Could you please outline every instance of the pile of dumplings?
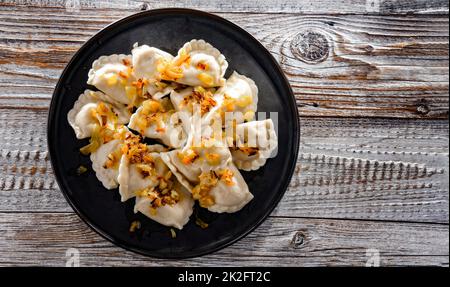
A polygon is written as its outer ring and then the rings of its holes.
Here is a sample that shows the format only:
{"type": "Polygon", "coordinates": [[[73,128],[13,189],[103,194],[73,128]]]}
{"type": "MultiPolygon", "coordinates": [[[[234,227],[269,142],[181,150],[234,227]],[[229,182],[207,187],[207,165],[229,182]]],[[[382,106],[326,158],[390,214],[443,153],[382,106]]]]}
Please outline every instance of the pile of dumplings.
{"type": "Polygon", "coordinates": [[[274,156],[278,141],[272,119],[255,121],[258,99],[258,89],[254,81],[247,77],[234,72],[229,79],[224,79],[228,64],[224,56],[210,44],[202,40],[192,40],[184,45],[175,57],[168,53],[153,47],[135,44],[130,55],[118,55],[102,56],[94,62],[89,72],[87,84],[93,87],[81,94],[68,114],[68,120],[78,139],[90,138],[89,144],[81,148],[80,152],[90,157],[96,176],[107,189],[118,189],[123,202],[135,198],[135,213],[139,212],[161,224],[180,229],[189,221],[196,200],[202,208],[219,213],[231,213],[239,211],[252,200],[253,196],[239,170],[257,170],[265,164],[267,159],[274,156]],[[152,139],[156,144],[147,144],[143,139],[152,139]]]}

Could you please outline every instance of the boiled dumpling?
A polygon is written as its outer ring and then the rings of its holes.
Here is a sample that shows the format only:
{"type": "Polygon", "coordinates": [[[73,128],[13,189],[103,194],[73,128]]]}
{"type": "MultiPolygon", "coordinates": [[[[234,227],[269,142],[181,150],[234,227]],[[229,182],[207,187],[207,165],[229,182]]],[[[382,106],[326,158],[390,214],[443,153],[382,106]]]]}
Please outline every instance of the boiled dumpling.
{"type": "Polygon", "coordinates": [[[253,199],[253,195],[249,191],[248,186],[237,168],[231,163],[226,168],[204,172],[199,176],[200,182],[192,190],[193,198],[199,201],[200,205],[212,212],[223,213],[232,213],[240,210],[249,202],[253,199]]]}
{"type": "Polygon", "coordinates": [[[178,86],[173,83],[167,83],[160,81],[160,75],[158,71],[158,66],[161,61],[168,62],[172,61],[173,56],[168,53],[156,48],[146,45],[138,46],[136,43],[132,51],[132,61],[134,74],[136,78],[144,80],[143,93],[144,94],[148,93],[152,99],[160,99],[167,95],[178,86]]]}
{"type": "Polygon", "coordinates": [[[88,84],[94,86],[118,102],[129,105],[135,101],[138,93],[137,89],[142,88],[136,84],[136,81],[131,64],[132,59],[130,55],[115,55],[108,56],[103,56],[94,62],[88,76],[88,84]]]}
{"type": "Polygon", "coordinates": [[[200,167],[195,168],[190,164],[186,162],[183,162],[181,155],[180,157],[181,150],[176,150],[165,153],[161,153],[161,157],[166,164],[174,174],[177,178],[188,190],[192,190],[193,186],[198,183],[198,178],[201,173],[200,167]]]}
{"type": "Polygon", "coordinates": [[[148,188],[152,188],[158,186],[160,182],[160,178],[165,176],[169,170],[160,157],[159,153],[150,152],[151,149],[144,144],[135,144],[134,147],[138,149],[138,154],[131,152],[132,147],[128,148],[129,152],[128,154],[124,154],[121,159],[118,177],[119,191],[122,201],[126,201],[131,198],[135,197],[137,192],[148,188]]]}
{"type": "Polygon", "coordinates": [[[161,61],[165,61],[170,62],[174,57],[168,53],[156,48],[146,45],[138,46],[136,43],[132,51],[132,60],[134,72],[136,77],[140,79],[153,80],[157,80],[159,77],[158,66],[161,61]]]}
{"type": "Polygon", "coordinates": [[[172,91],[170,95],[170,99],[176,111],[177,110],[183,123],[186,132],[189,132],[192,125],[194,115],[195,116],[200,116],[201,118],[205,118],[214,110],[221,105],[223,96],[216,94],[214,89],[206,89],[202,87],[189,87],[179,91],[172,91]]]}
{"type": "Polygon", "coordinates": [[[231,150],[233,161],[239,169],[249,171],[258,169],[266,163],[267,159],[275,156],[274,153],[278,145],[278,141],[273,122],[271,119],[260,121],[254,121],[237,125],[236,128],[235,142],[231,150]]]}
{"type": "Polygon", "coordinates": [[[168,95],[176,88],[177,88],[177,84],[173,83],[169,83],[158,81],[146,81],[144,86],[143,87],[143,93],[144,95],[148,95],[148,98],[159,100],[168,95]]]}
{"type": "Polygon", "coordinates": [[[201,207],[217,213],[231,213],[239,211],[252,200],[253,196],[239,170],[256,170],[265,164],[267,159],[275,155],[278,140],[272,120],[254,121],[258,103],[258,88],[252,79],[234,72],[229,79],[224,79],[228,64],[222,53],[204,40],[192,40],[184,45],[175,57],[165,51],[146,45],[134,45],[130,55],[118,55],[102,56],[93,63],[88,75],[88,84],[100,90],[96,92],[87,90],[81,95],[68,115],[68,120],[79,139],[90,137],[90,143],[80,149],[81,154],[90,156],[96,176],[106,188],[111,189],[118,187],[122,202],[135,198],[135,213],[139,212],[161,224],[181,229],[186,225],[193,211],[194,202],[198,201],[201,207]],[[156,139],[162,145],[146,145],[143,138],[156,139]]]}
{"type": "Polygon", "coordinates": [[[258,88],[253,80],[247,77],[234,72],[223,87],[216,92],[223,97],[221,102],[221,106],[219,110],[221,114],[224,124],[229,123],[231,119],[235,119],[237,124],[246,121],[252,121],[254,118],[258,102],[258,88]],[[229,113],[234,117],[229,120],[225,117],[225,113],[229,113]]]}
{"type": "Polygon", "coordinates": [[[143,103],[131,117],[128,127],[138,132],[145,137],[159,140],[164,144],[170,147],[177,148],[181,147],[184,144],[186,137],[181,120],[178,115],[172,107],[169,99],[162,99],[161,101],[151,100],[144,101],[143,103]]]}
{"type": "Polygon", "coordinates": [[[117,178],[118,176],[121,153],[120,151],[122,142],[120,139],[116,139],[103,144],[96,150],[97,151],[92,152],[90,158],[92,162],[92,167],[96,174],[97,178],[101,181],[105,188],[109,189],[113,189],[118,186],[118,182],[117,178]]]}
{"type": "Polygon", "coordinates": [[[179,51],[177,56],[169,63],[160,67],[161,77],[164,79],[177,82],[186,85],[193,86],[212,87],[223,86],[225,82],[224,77],[228,64],[224,56],[218,50],[208,43],[203,40],[192,40],[184,45],[179,51]]]}
{"type": "Polygon", "coordinates": [[[161,190],[150,190],[142,192],[136,197],[135,212],[140,212],[155,221],[163,225],[174,227],[181,230],[188,222],[193,212],[194,201],[192,198],[190,193],[175,179],[173,179],[173,183],[170,189],[165,196],[162,196],[161,190]],[[164,199],[169,197],[169,200],[164,199]]]}
{"type": "Polygon", "coordinates": [[[184,163],[190,163],[194,169],[198,168],[202,171],[207,171],[222,168],[226,166],[231,162],[232,158],[229,148],[223,141],[218,140],[214,138],[199,138],[198,141],[200,142],[195,142],[195,133],[191,133],[192,137],[188,138],[188,145],[179,152],[176,156],[184,163]]]}
{"type": "Polygon", "coordinates": [[[186,133],[188,133],[191,127],[192,117],[194,110],[193,104],[188,101],[193,92],[192,86],[187,88],[180,91],[175,91],[175,90],[170,93],[170,99],[174,108],[177,112],[183,125],[183,128],[186,133]]]}
{"type": "Polygon", "coordinates": [[[198,200],[201,206],[207,208],[211,211],[221,213],[225,212],[230,213],[236,212],[243,208],[249,201],[253,199],[253,195],[249,192],[247,184],[236,167],[231,163],[223,168],[213,169],[202,172],[200,168],[195,169],[185,164],[179,156],[179,151],[174,151],[160,155],[166,163],[182,185],[192,192],[194,199],[198,200]]]}
{"type": "Polygon", "coordinates": [[[162,158],[179,180],[187,189],[191,190],[193,185],[198,184],[200,174],[205,171],[216,170],[227,166],[232,160],[231,154],[229,149],[224,142],[217,140],[213,138],[207,139],[199,137],[197,144],[195,137],[196,133],[191,132],[186,145],[183,149],[176,150],[161,154],[162,158]]]}
{"type": "Polygon", "coordinates": [[[177,182],[176,178],[166,165],[162,160],[158,151],[163,151],[163,147],[159,145],[151,146],[141,143],[141,137],[128,133],[125,137],[124,143],[121,149],[122,155],[118,177],[119,191],[123,202],[131,198],[136,197],[135,213],[139,211],[150,218],[162,224],[175,227],[181,229],[187,222],[192,212],[193,202],[189,193],[177,182]]]}
{"type": "Polygon", "coordinates": [[[74,130],[77,138],[79,139],[83,139],[91,136],[93,131],[97,125],[102,126],[108,124],[114,125],[115,124],[127,124],[131,116],[131,115],[124,105],[114,101],[101,92],[97,92],[86,90],[78,99],[75,103],[73,108],[68,112],[68,121],[74,130]]]}

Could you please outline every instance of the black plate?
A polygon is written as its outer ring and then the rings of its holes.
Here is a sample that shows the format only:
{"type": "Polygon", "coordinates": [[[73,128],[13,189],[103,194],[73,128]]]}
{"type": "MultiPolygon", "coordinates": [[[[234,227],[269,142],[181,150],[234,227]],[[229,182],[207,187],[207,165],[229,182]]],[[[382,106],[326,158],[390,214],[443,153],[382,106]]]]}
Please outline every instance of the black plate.
{"type": "Polygon", "coordinates": [[[242,238],[262,223],[275,207],[284,194],[293,173],[297,157],[299,142],[299,121],[294,97],[289,84],[278,64],[268,51],[248,33],[232,23],[217,16],[198,11],[185,9],[163,9],[142,12],[120,20],[105,28],[85,43],[72,59],[64,71],[56,87],[51,104],[48,123],[48,143],[53,169],[62,192],[76,213],[93,229],[107,239],[126,249],[157,258],[185,258],[198,256],[210,253],[225,247],[242,238]],[[123,204],[116,190],[110,191],[105,189],[97,179],[92,170],[80,176],[76,174],[76,169],[81,165],[91,167],[89,158],[79,153],[79,148],[86,144],[88,140],[78,141],[67,121],[67,114],[80,94],[88,87],[86,83],[88,73],[93,61],[102,55],[130,53],[133,44],[137,42],[154,46],[175,54],[182,45],[192,39],[204,39],[220,50],[226,57],[230,65],[227,76],[235,70],[254,79],[260,90],[258,111],[278,112],[278,124],[279,148],[277,157],[270,159],[264,167],[255,172],[242,172],[255,198],[240,212],[232,214],[215,214],[197,207],[195,213],[210,226],[205,230],[195,224],[195,214],[182,231],[178,231],[175,239],[171,238],[169,229],[142,216],[133,214],[133,199],[123,204]],[[135,220],[140,220],[143,226],[137,233],[129,234],[130,223],[135,220]]]}

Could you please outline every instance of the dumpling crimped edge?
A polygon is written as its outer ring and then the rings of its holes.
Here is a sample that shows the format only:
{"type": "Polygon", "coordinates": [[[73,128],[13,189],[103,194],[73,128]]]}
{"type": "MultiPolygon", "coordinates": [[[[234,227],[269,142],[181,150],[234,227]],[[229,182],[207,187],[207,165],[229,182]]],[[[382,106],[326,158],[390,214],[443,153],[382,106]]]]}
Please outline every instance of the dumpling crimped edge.
{"type": "Polygon", "coordinates": [[[203,51],[207,54],[214,56],[216,58],[221,69],[221,72],[220,77],[222,78],[224,77],[229,65],[224,55],[216,48],[209,43],[204,40],[200,39],[201,40],[194,39],[184,44],[183,48],[187,54],[196,51],[203,51]]]}
{"type": "MultiPolygon", "coordinates": [[[[73,108],[68,112],[67,119],[70,125],[74,130],[77,138],[82,139],[90,136],[88,136],[83,134],[79,127],[75,123],[75,119],[77,115],[80,111],[86,104],[93,103],[97,103],[103,101],[108,104],[112,105],[114,108],[118,109],[117,113],[119,118],[125,115],[121,113],[126,113],[126,116],[129,119],[131,115],[124,105],[120,103],[115,101],[101,91],[94,91],[86,89],[78,98],[75,102],[73,108]],[[121,106],[123,109],[120,110],[121,106]]],[[[124,121],[120,123],[127,123],[124,121]]]]}
{"type": "MultiPolygon", "coordinates": [[[[246,171],[253,171],[258,169],[265,165],[266,161],[270,158],[272,153],[278,146],[278,138],[274,126],[273,122],[270,118],[265,120],[261,122],[263,122],[270,125],[268,129],[269,135],[269,147],[273,147],[270,149],[262,151],[262,155],[258,158],[253,160],[245,161],[247,160],[239,160],[232,158],[234,163],[238,169],[246,171]]],[[[256,121],[245,123],[241,125],[253,123],[259,123],[256,121]]]]}
{"type": "Polygon", "coordinates": [[[123,64],[123,60],[132,61],[132,57],[131,55],[119,54],[114,54],[107,56],[105,55],[98,58],[98,59],[93,62],[92,67],[89,71],[88,74],[88,79],[87,84],[92,85],[93,85],[93,81],[95,76],[95,72],[103,67],[108,64],[123,64]]]}

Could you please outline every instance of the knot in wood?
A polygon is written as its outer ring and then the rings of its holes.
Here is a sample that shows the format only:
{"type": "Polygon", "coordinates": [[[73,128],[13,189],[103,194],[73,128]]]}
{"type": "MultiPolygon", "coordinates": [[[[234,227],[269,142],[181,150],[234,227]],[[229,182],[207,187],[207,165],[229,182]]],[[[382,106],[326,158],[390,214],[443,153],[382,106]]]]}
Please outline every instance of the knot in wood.
{"type": "Polygon", "coordinates": [[[298,58],[303,61],[308,63],[313,64],[319,63],[325,60],[328,56],[330,47],[327,39],[322,33],[314,31],[309,30],[300,33],[295,37],[291,43],[291,49],[293,54],[298,58]]]}
{"type": "Polygon", "coordinates": [[[145,2],[140,6],[140,10],[143,11],[145,11],[149,9],[148,3],[145,3],[145,2]]]}
{"type": "Polygon", "coordinates": [[[417,109],[416,109],[419,114],[423,115],[427,115],[430,111],[429,107],[428,106],[424,104],[421,104],[417,106],[417,109]]]}
{"type": "Polygon", "coordinates": [[[428,103],[425,99],[421,99],[416,105],[416,111],[421,115],[427,115],[430,111],[430,107],[429,109],[428,103]]]}
{"type": "Polygon", "coordinates": [[[300,248],[304,245],[305,239],[305,235],[303,233],[299,231],[300,232],[296,232],[293,237],[291,243],[292,247],[296,248],[300,248]]]}

